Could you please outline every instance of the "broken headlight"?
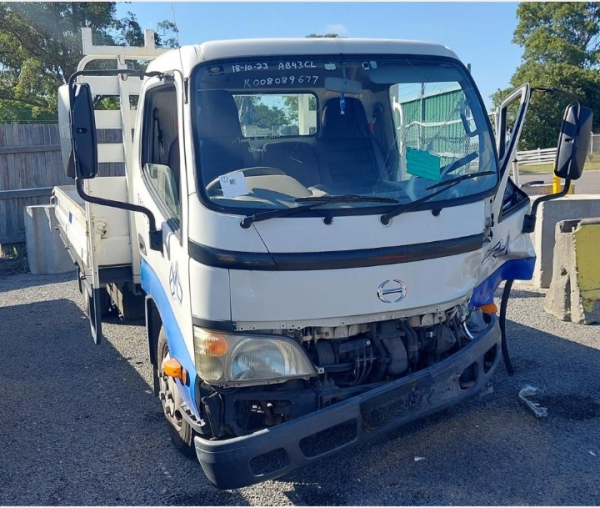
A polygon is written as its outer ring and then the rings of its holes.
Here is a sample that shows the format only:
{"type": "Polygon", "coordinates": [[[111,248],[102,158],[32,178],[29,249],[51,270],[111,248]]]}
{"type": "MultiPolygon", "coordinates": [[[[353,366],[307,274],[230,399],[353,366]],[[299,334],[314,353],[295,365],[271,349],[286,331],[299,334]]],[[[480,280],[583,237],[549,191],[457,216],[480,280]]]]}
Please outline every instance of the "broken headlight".
{"type": "Polygon", "coordinates": [[[307,378],[317,374],[316,370],[299,344],[291,339],[285,337],[265,335],[246,335],[207,330],[199,327],[194,327],[194,341],[195,363],[200,377],[210,384],[229,386],[244,386],[277,383],[296,378],[307,378]]]}

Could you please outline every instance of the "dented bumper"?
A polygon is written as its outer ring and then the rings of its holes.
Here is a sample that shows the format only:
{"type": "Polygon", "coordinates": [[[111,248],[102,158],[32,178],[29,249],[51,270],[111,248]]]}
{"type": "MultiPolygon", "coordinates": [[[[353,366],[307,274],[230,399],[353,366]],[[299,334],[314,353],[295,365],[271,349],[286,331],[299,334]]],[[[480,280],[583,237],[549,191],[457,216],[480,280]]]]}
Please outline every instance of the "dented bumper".
{"type": "Polygon", "coordinates": [[[208,479],[217,487],[223,489],[238,488],[278,477],[388,430],[451,406],[478,393],[486,387],[500,359],[501,336],[497,318],[492,316],[492,321],[485,330],[459,351],[440,363],[329,407],[276,426],[258,431],[249,435],[225,440],[206,440],[196,436],[194,440],[198,459],[208,479]],[[460,378],[467,370],[472,374],[468,382],[460,378]]]}

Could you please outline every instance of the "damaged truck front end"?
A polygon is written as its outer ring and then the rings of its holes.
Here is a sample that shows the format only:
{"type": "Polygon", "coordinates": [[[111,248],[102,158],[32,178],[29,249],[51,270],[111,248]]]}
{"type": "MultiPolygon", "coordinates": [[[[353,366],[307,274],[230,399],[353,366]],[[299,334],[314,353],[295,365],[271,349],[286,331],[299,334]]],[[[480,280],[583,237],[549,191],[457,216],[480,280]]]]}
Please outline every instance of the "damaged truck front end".
{"type": "Polygon", "coordinates": [[[290,381],[276,387],[253,387],[220,393],[220,432],[225,426],[238,436],[225,439],[207,439],[201,436],[195,438],[196,453],[207,477],[219,488],[236,488],[274,478],[393,428],[451,406],[490,387],[489,381],[500,359],[501,334],[496,316],[475,309],[465,321],[456,306],[445,313],[445,320],[433,326],[412,327],[409,320],[386,321],[375,324],[361,337],[333,343],[323,342],[307,351],[320,372],[311,382],[290,381]]]}
{"type": "MultiPolygon", "coordinates": [[[[486,389],[501,357],[501,333],[492,295],[500,282],[517,273],[527,279],[534,254],[529,238],[519,228],[528,203],[516,192],[504,192],[508,180],[483,103],[466,68],[445,48],[400,43],[391,46],[345,41],[344,55],[330,53],[331,41],[310,45],[310,52],[294,53],[292,43],[277,48],[286,56],[228,58],[206,49],[214,58],[191,72],[196,194],[190,200],[189,248],[191,286],[222,297],[220,307],[192,290],[193,342],[192,379],[184,421],[194,429],[193,447],[207,476],[218,488],[235,488],[274,478],[391,428],[449,407],[486,389]],[[283,111],[291,121],[287,122],[274,112],[283,111]]],[[[507,161],[518,136],[516,132],[501,150],[507,161]]]]}

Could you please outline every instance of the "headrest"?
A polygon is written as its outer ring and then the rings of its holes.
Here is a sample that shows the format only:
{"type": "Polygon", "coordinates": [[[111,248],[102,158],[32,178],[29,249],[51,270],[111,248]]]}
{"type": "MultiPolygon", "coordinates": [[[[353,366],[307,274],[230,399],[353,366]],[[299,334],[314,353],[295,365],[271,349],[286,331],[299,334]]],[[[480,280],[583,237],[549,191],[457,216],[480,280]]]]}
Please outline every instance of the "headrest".
{"type": "Polygon", "coordinates": [[[208,138],[212,139],[229,137],[233,138],[242,136],[238,114],[238,110],[232,95],[225,90],[208,90],[198,92],[197,126],[198,136],[205,139],[208,138]]]}
{"type": "Polygon", "coordinates": [[[321,129],[319,135],[319,139],[349,139],[364,138],[369,136],[367,117],[363,106],[359,99],[345,97],[345,105],[344,114],[341,114],[340,99],[336,98],[329,99],[324,106],[321,119],[321,129]]]}

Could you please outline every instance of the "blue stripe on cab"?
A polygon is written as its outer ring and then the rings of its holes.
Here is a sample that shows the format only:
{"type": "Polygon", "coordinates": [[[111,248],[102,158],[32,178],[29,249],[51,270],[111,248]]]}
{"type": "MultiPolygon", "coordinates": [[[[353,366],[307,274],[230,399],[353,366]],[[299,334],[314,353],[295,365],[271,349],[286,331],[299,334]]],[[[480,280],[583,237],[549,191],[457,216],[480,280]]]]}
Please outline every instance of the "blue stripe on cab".
{"type": "Polygon", "coordinates": [[[170,356],[176,358],[188,373],[189,382],[189,386],[185,386],[179,380],[177,381],[183,399],[196,416],[200,417],[195,399],[195,386],[197,379],[197,373],[193,359],[190,357],[180,328],[178,324],[171,306],[171,303],[157,275],[148,263],[144,260],[141,261],[141,284],[144,291],[148,295],[153,299],[158,309],[166,333],[170,356]]]}
{"type": "Polygon", "coordinates": [[[497,269],[487,278],[475,288],[471,300],[471,304],[476,307],[494,302],[494,293],[503,280],[530,280],[533,274],[536,258],[524,258],[526,259],[509,260],[497,269]]]}

